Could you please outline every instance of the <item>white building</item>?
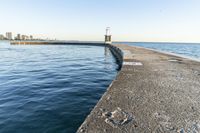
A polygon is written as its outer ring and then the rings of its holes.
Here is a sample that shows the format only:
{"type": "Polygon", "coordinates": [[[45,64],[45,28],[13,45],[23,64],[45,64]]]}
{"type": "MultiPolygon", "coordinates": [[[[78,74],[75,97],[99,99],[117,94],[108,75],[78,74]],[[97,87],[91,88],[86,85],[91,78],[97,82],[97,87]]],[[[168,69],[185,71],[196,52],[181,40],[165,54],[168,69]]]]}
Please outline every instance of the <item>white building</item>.
{"type": "Polygon", "coordinates": [[[6,32],[6,37],[8,40],[12,40],[12,32],[6,32]]]}
{"type": "Polygon", "coordinates": [[[0,34],[0,40],[4,40],[4,35],[0,34]]]}
{"type": "Polygon", "coordinates": [[[29,40],[29,36],[25,35],[22,35],[21,38],[21,40],[29,40]]]}

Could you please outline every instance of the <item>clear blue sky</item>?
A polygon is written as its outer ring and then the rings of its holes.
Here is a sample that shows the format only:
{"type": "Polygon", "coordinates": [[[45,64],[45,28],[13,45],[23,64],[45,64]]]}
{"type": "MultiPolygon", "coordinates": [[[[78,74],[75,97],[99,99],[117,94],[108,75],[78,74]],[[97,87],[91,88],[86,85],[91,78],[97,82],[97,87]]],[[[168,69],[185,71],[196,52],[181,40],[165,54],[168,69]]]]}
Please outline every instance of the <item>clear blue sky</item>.
{"type": "Polygon", "coordinates": [[[113,38],[116,41],[157,41],[190,42],[200,42],[200,0],[0,0],[0,32],[1,34],[7,31],[11,31],[15,33],[28,34],[33,34],[34,36],[38,36],[69,40],[103,40],[103,36],[105,33],[105,27],[110,26],[112,30],[113,38]]]}

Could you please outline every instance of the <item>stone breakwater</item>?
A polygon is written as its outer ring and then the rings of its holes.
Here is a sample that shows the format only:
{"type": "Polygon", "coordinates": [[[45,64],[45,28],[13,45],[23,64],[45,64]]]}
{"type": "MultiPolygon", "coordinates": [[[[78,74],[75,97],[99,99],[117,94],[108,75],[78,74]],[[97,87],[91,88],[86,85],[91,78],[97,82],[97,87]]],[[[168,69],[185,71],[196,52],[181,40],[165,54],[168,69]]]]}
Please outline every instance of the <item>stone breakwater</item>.
{"type": "Polygon", "coordinates": [[[119,48],[113,45],[112,45],[109,44],[105,46],[109,47],[110,50],[117,60],[119,65],[122,66],[123,62],[123,60],[124,56],[123,58],[124,54],[123,51],[119,48]]]}
{"type": "Polygon", "coordinates": [[[112,52],[121,60],[122,68],[105,93],[92,111],[77,131],[79,133],[100,133],[104,132],[109,133],[139,133],[144,132],[167,133],[165,132],[174,133],[181,132],[179,133],[191,132],[196,133],[200,132],[200,63],[192,60],[168,54],[150,50],[142,48],[125,45],[109,45],[112,52]]]}

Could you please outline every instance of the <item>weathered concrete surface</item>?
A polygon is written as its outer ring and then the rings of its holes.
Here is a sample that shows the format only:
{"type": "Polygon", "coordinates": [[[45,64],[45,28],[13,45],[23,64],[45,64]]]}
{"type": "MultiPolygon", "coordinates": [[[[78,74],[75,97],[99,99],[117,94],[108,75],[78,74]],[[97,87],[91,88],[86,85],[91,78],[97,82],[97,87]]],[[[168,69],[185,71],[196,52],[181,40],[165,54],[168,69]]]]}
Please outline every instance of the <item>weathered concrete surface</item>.
{"type": "Polygon", "coordinates": [[[111,133],[149,133],[153,132],[158,133],[175,133],[179,132],[181,133],[188,132],[196,133],[200,132],[200,63],[191,60],[152,51],[141,48],[124,45],[117,45],[119,48],[124,50],[128,53],[124,59],[124,62],[130,62],[124,65],[116,78],[96,106],[77,132],[80,133],[100,133],[104,132],[111,133]]]}

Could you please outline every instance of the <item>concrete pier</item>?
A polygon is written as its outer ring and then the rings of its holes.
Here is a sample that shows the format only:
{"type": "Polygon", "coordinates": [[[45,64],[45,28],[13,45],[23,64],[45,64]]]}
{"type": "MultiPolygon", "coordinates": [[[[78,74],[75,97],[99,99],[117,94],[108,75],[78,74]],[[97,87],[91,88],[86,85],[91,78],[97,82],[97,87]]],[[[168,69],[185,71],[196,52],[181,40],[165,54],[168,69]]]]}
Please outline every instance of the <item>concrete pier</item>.
{"type": "Polygon", "coordinates": [[[101,46],[106,44],[103,42],[93,42],[89,41],[91,42],[77,41],[11,41],[10,44],[13,45],[94,45],[99,46],[99,45],[101,46]]]}
{"type": "Polygon", "coordinates": [[[200,132],[200,63],[192,60],[172,55],[166,54],[137,47],[133,47],[126,45],[110,45],[111,50],[121,58],[122,67],[119,73],[95,107],[78,130],[77,133],[149,133],[153,132],[158,133],[183,133],[188,132],[196,133],[200,132]]]}

